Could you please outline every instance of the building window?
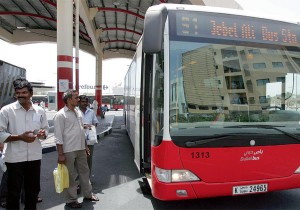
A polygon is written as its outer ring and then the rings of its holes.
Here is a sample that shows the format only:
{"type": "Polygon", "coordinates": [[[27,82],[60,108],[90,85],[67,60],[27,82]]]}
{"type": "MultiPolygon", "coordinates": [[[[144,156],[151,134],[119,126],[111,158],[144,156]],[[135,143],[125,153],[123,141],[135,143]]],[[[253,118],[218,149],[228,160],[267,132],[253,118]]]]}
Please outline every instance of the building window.
{"type": "Polygon", "coordinates": [[[244,86],[243,78],[240,74],[240,76],[227,76],[225,77],[227,88],[228,89],[242,89],[246,88],[244,86]]]}
{"type": "Polygon", "coordinates": [[[253,63],[253,68],[256,69],[261,69],[266,68],[266,64],[264,63],[253,63]]]}
{"type": "Polygon", "coordinates": [[[241,70],[239,60],[231,60],[229,61],[224,61],[223,64],[224,69],[224,73],[236,72],[240,72],[241,70]]]}
{"type": "Polygon", "coordinates": [[[233,94],[229,94],[230,103],[233,104],[248,104],[247,100],[246,95],[245,93],[231,93],[233,94]]]}
{"type": "Polygon", "coordinates": [[[228,48],[226,49],[221,49],[222,58],[225,59],[229,58],[236,57],[238,56],[237,52],[235,48],[228,48]]]}
{"type": "Polygon", "coordinates": [[[260,79],[255,82],[257,82],[257,86],[265,86],[268,82],[269,84],[269,79],[260,79]]]}
{"type": "Polygon", "coordinates": [[[285,82],[285,77],[277,77],[276,80],[278,82],[286,83],[285,82]]]}
{"type": "Polygon", "coordinates": [[[267,103],[267,101],[266,96],[259,96],[259,100],[260,104],[267,103]]]}
{"type": "Polygon", "coordinates": [[[253,50],[249,50],[247,51],[251,54],[261,54],[260,49],[251,49],[253,50]]]}
{"type": "Polygon", "coordinates": [[[274,68],[283,68],[283,63],[281,62],[272,62],[273,69],[274,68]]]}

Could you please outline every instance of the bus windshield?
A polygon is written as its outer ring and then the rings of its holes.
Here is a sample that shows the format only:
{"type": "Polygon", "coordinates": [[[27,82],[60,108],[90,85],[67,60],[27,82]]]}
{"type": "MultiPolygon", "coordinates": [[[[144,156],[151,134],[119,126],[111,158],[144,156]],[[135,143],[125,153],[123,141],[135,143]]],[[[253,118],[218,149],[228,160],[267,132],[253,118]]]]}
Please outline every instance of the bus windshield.
{"type": "MultiPolygon", "coordinates": [[[[170,135],[189,136],[202,136],[231,134],[238,131],[242,133],[276,134],[275,129],[268,129],[272,126],[286,132],[300,135],[299,125],[300,119],[299,109],[300,105],[300,65],[300,48],[296,44],[287,46],[279,43],[274,44],[243,42],[226,39],[207,39],[203,37],[198,38],[189,36],[180,38],[176,37],[170,41],[170,102],[170,135]]],[[[172,30],[178,34],[178,30],[172,30]]]]}

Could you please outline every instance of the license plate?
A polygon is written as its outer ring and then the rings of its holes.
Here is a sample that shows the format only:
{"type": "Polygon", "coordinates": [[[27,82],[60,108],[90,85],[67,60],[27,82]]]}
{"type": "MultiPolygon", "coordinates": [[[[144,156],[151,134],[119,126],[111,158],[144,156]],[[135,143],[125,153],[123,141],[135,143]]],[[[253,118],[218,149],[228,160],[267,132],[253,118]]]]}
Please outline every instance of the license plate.
{"type": "Polygon", "coordinates": [[[268,190],[268,184],[255,184],[257,185],[252,185],[238,186],[234,186],[233,189],[232,194],[234,195],[238,195],[247,194],[256,193],[267,192],[268,190]]]}

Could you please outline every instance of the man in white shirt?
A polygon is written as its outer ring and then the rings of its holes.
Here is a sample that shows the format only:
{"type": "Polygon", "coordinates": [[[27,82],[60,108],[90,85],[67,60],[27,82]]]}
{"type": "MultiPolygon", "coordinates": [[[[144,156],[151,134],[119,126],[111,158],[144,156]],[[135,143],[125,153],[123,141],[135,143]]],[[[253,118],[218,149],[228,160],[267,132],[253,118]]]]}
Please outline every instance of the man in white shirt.
{"type": "MultiPolygon", "coordinates": [[[[79,96],[80,101],[79,102],[79,110],[81,111],[83,118],[83,124],[89,127],[93,126],[97,127],[97,125],[99,122],[93,110],[92,110],[88,108],[89,100],[85,95],[80,95],[82,96],[79,96]]],[[[87,158],[88,164],[90,171],[90,175],[91,177],[92,164],[92,160],[94,148],[94,144],[96,143],[92,143],[88,138],[86,138],[88,147],[89,147],[90,154],[87,158]]]]}
{"type": "Polygon", "coordinates": [[[54,124],[54,135],[57,147],[58,155],[58,163],[65,164],[68,170],[69,174],[69,188],[65,190],[66,206],[72,208],[81,208],[82,204],[78,202],[77,191],[77,184],[76,179],[79,175],[80,186],[85,200],[90,201],[99,201],[99,199],[96,195],[92,193],[92,187],[89,178],[89,170],[87,162],[87,155],[89,155],[89,150],[86,144],[85,138],[85,134],[84,130],[85,126],[83,125],[81,112],[76,108],[78,104],[79,100],[78,93],[76,90],[67,90],[63,95],[63,99],[65,106],[56,113],[53,120],[54,124]]]}
{"type": "Polygon", "coordinates": [[[38,106],[31,103],[31,99],[33,92],[32,85],[25,79],[18,79],[13,82],[17,101],[8,105],[3,107],[0,111],[0,143],[7,143],[4,152],[4,160],[6,164],[8,176],[7,185],[7,209],[19,209],[19,202],[22,185],[24,184],[25,195],[25,209],[36,209],[36,201],[40,188],[40,175],[42,152],[42,147],[39,139],[45,139],[49,128],[45,110],[38,106]]]}

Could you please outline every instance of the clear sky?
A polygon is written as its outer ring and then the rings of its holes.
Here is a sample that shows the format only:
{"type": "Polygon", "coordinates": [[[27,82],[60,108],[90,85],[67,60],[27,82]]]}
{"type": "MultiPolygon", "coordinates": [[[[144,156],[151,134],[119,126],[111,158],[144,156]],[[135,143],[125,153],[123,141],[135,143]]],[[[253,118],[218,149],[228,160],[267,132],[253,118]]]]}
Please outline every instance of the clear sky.
{"type": "MultiPolygon", "coordinates": [[[[57,58],[57,51],[56,44],[42,43],[44,44],[34,44],[19,46],[13,45],[0,40],[0,60],[2,60],[27,69],[27,79],[30,81],[43,82],[47,85],[56,86],[57,58]]],[[[300,14],[299,10],[300,6],[300,0],[235,0],[246,10],[250,10],[254,11],[286,18],[300,22],[300,14]]],[[[103,61],[103,85],[113,86],[122,82],[127,71],[130,61],[129,59],[111,59],[103,61]]],[[[80,59],[79,63],[80,75],[80,85],[95,85],[94,76],[95,78],[95,68],[96,64],[95,57],[87,53],[80,51],[80,59]]]]}
{"type": "Polygon", "coordinates": [[[245,10],[249,10],[259,12],[261,12],[265,14],[268,14],[280,17],[290,18],[296,20],[294,21],[300,22],[300,14],[299,10],[300,6],[300,1],[298,0],[236,0],[243,8],[245,10]]]}

